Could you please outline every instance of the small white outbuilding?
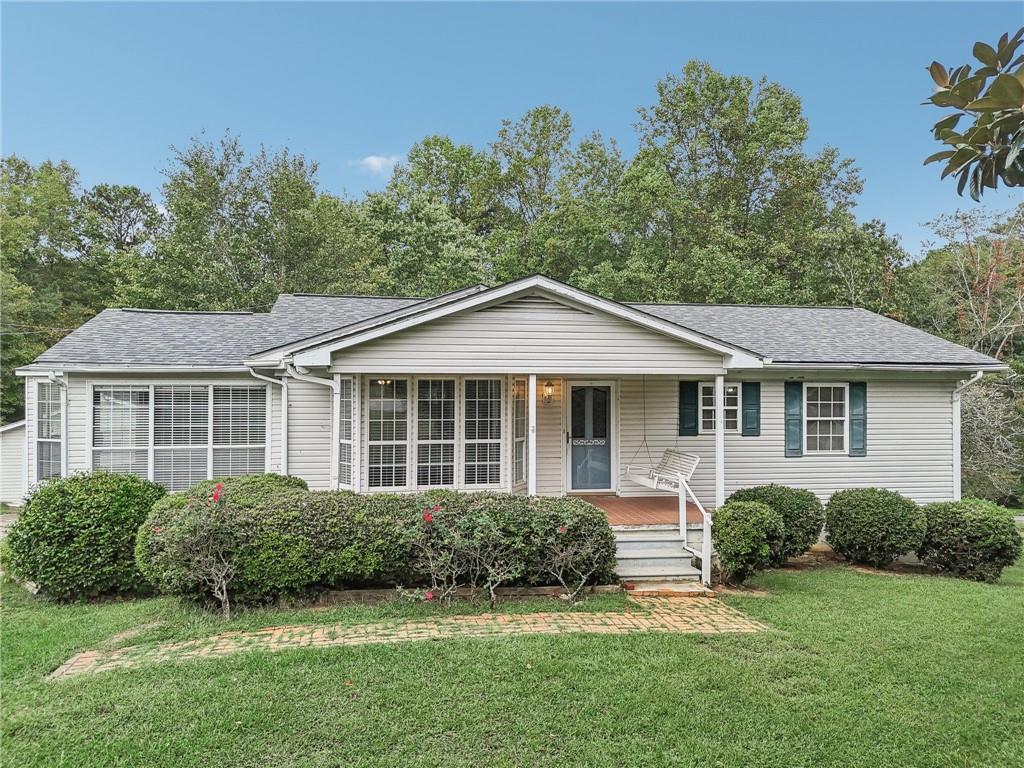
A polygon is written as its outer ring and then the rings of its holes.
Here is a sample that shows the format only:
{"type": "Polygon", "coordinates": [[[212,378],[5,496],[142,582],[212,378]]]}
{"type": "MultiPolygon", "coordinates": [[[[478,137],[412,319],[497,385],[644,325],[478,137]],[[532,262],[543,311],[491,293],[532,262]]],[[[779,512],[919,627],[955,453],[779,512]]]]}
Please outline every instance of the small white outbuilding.
{"type": "Polygon", "coordinates": [[[20,420],[0,427],[0,502],[17,506],[21,505],[27,490],[27,466],[26,421],[20,420]]]}

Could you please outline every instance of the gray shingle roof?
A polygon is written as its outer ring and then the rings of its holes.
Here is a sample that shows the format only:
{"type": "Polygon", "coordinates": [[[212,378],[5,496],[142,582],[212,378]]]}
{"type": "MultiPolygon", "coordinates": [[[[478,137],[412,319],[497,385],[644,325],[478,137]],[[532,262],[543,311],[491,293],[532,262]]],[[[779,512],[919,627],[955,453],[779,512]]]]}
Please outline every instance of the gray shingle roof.
{"type": "MultiPolygon", "coordinates": [[[[281,294],[269,313],[181,312],[123,309],[106,309],[36,358],[38,364],[241,366],[246,358],[268,349],[297,342],[411,306],[424,299],[281,294]]],[[[992,358],[873,313],[857,308],[714,305],[670,305],[634,304],[634,308],[725,343],[771,358],[776,363],[990,366],[1000,364],[992,358]]]]}
{"type": "Polygon", "coordinates": [[[634,304],[635,308],[690,329],[770,358],[776,363],[840,363],[894,365],[996,365],[999,361],[954,343],[864,309],[848,307],[751,306],[743,305],[676,305],[634,304]]]}

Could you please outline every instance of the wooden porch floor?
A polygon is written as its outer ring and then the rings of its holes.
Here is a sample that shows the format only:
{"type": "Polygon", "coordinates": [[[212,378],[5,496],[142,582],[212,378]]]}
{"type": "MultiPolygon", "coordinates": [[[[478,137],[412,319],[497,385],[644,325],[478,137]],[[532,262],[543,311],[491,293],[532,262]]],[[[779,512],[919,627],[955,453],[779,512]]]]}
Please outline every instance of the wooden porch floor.
{"type": "MultiPolygon", "coordinates": [[[[626,525],[651,525],[678,524],[678,497],[672,496],[624,497],[609,495],[581,495],[581,497],[603,510],[611,526],[626,525]]],[[[693,504],[687,502],[687,524],[699,524],[703,521],[699,511],[693,504]]]]}

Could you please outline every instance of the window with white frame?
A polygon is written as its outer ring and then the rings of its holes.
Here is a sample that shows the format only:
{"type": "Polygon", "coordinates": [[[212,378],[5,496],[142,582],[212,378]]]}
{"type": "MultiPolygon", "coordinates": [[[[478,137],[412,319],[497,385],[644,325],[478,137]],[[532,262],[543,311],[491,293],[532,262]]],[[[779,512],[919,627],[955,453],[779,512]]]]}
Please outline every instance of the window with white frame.
{"type": "Polygon", "coordinates": [[[528,466],[527,443],[528,416],[527,407],[527,379],[514,379],[513,384],[512,410],[513,426],[513,482],[519,483],[527,481],[528,466]]]}
{"type": "Polygon", "coordinates": [[[95,385],[92,394],[92,467],[117,473],[134,474],[144,478],[149,478],[150,418],[150,387],[142,385],[95,385]]]}
{"type": "MultiPolygon", "coordinates": [[[[741,402],[740,385],[726,383],[724,387],[724,414],[725,430],[734,432],[739,430],[740,422],[741,402]]],[[[715,432],[715,383],[700,383],[700,433],[706,433],[715,432]]]]}
{"type": "Polygon", "coordinates": [[[502,382],[498,379],[467,379],[464,383],[465,410],[464,415],[464,464],[466,485],[484,485],[497,484],[501,482],[502,382]]]}
{"type": "Polygon", "coordinates": [[[154,481],[173,491],[185,489],[209,477],[210,391],[207,386],[174,385],[170,386],[156,386],[153,391],[154,403],[153,427],[154,433],[154,481]]]}
{"type": "Polygon", "coordinates": [[[92,421],[93,467],[121,473],[133,473],[160,483],[172,491],[183,489],[214,476],[264,473],[267,446],[266,387],[239,385],[117,385],[93,386],[92,421]]]}
{"type": "Polygon", "coordinates": [[[213,477],[258,474],[264,472],[266,467],[266,425],[267,389],[260,386],[219,386],[213,388],[213,477]]]}
{"type": "Polygon", "coordinates": [[[417,384],[417,441],[416,456],[417,466],[416,481],[418,486],[452,486],[455,481],[455,441],[456,437],[455,394],[455,379],[418,379],[417,384]]]}
{"type": "Polygon", "coordinates": [[[354,417],[354,403],[353,382],[352,378],[341,378],[339,382],[339,442],[338,465],[338,479],[340,485],[352,487],[353,483],[354,417]]]}
{"type": "Polygon", "coordinates": [[[847,409],[847,386],[843,384],[806,384],[804,409],[805,419],[804,432],[807,453],[842,453],[846,451],[847,409]]]}
{"type": "Polygon", "coordinates": [[[367,395],[368,457],[367,474],[368,486],[372,488],[405,487],[407,482],[408,394],[408,382],[404,379],[379,379],[368,382],[367,395]]]}
{"type": "Polygon", "coordinates": [[[37,389],[36,448],[36,471],[37,481],[62,476],[62,408],[61,385],[51,382],[40,382],[37,389]]]}

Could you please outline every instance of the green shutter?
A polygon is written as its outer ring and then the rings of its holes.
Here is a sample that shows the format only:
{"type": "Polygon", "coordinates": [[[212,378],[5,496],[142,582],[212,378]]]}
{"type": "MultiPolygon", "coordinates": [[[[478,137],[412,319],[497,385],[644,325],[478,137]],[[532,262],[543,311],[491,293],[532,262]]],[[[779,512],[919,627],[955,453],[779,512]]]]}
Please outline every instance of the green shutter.
{"type": "Polygon", "coordinates": [[[698,382],[682,381],[679,385],[679,414],[678,435],[683,436],[696,436],[698,432],[698,382]]]}
{"type": "Polygon", "coordinates": [[[785,382],[785,453],[786,457],[802,456],[803,434],[803,383],[798,382],[785,382]]]}
{"type": "Polygon", "coordinates": [[[850,435],[849,456],[866,456],[867,411],[866,398],[866,382],[850,382],[849,387],[849,401],[850,435]]]}
{"type": "Polygon", "coordinates": [[[760,382],[743,382],[741,392],[742,414],[742,436],[760,436],[760,382]]]}

